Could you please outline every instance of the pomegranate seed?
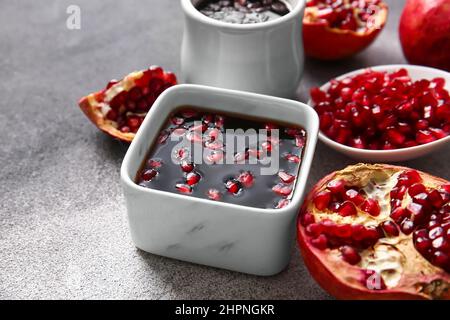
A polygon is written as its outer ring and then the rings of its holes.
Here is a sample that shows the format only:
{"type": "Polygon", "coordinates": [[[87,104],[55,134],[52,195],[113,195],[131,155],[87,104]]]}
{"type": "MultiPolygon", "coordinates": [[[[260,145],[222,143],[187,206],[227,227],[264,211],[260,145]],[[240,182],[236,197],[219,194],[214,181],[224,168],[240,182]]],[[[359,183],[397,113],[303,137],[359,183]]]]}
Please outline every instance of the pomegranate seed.
{"type": "Polygon", "coordinates": [[[381,227],[384,232],[386,236],[394,237],[399,235],[399,231],[396,224],[393,222],[388,220],[381,223],[381,227]]]}
{"type": "Polygon", "coordinates": [[[142,89],[138,86],[136,86],[131,89],[128,94],[128,98],[132,101],[135,101],[139,100],[142,96],[142,89]]]}
{"type": "Polygon", "coordinates": [[[288,184],[293,182],[294,181],[296,177],[287,173],[284,171],[280,171],[279,170],[278,175],[283,182],[288,184]]]}
{"type": "Polygon", "coordinates": [[[292,187],[291,186],[287,186],[281,183],[276,185],[272,188],[272,191],[281,196],[288,196],[290,195],[292,191],[292,187]]]}
{"type": "Polygon", "coordinates": [[[225,186],[228,191],[229,192],[233,194],[237,194],[242,190],[241,185],[239,181],[232,179],[233,180],[228,180],[225,184],[225,186]]]}
{"type": "Polygon", "coordinates": [[[426,193],[419,193],[413,197],[413,202],[420,205],[425,206],[428,204],[428,194],[426,193]]]}
{"type": "Polygon", "coordinates": [[[441,237],[435,238],[432,242],[432,246],[435,250],[439,250],[444,252],[448,252],[450,247],[450,243],[442,236],[441,237]]]}
{"type": "Polygon", "coordinates": [[[315,195],[313,201],[317,209],[322,211],[328,208],[329,205],[331,200],[331,192],[326,190],[320,192],[315,195]]]}
{"type": "Polygon", "coordinates": [[[343,216],[344,217],[349,216],[353,216],[357,214],[357,211],[355,206],[352,202],[346,201],[340,205],[340,206],[338,210],[339,215],[343,216]]]}
{"type": "Polygon", "coordinates": [[[201,177],[198,173],[194,172],[191,172],[186,175],[186,181],[188,185],[192,186],[196,184],[200,181],[201,177]]]}
{"type": "Polygon", "coordinates": [[[414,222],[407,218],[405,218],[401,224],[400,229],[401,227],[402,232],[406,235],[407,235],[411,234],[414,230],[414,222]]]}
{"type": "Polygon", "coordinates": [[[186,160],[182,160],[184,161],[181,161],[180,165],[182,170],[183,171],[187,173],[192,172],[194,168],[194,164],[191,162],[186,160]]]}
{"type": "Polygon", "coordinates": [[[212,150],[222,150],[223,148],[223,143],[221,141],[217,140],[214,141],[205,143],[205,147],[212,150]]]}
{"type": "Polygon", "coordinates": [[[334,194],[343,194],[345,191],[345,181],[343,180],[332,180],[327,184],[327,188],[334,194]]]}
{"type": "Polygon", "coordinates": [[[286,199],[280,199],[275,208],[278,209],[280,209],[286,207],[290,202],[290,200],[286,199]]]}
{"type": "Polygon", "coordinates": [[[118,115],[117,111],[116,111],[112,109],[107,112],[106,117],[107,119],[113,121],[117,121],[118,117],[118,115]]]}
{"type": "Polygon", "coordinates": [[[416,142],[420,144],[426,144],[432,142],[436,140],[436,138],[430,131],[426,130],[419,130],[416,135],[416,142]]]}
{"type": "Polygon", "coordinates": [[[150,181],[157,175],[157,171],[153,169],[149,169],[149,170],[144,171],[142,175],[142,179],[145,181],[150,181]]]}
{"type": "Polygon", "coordinates": [[[439,251],[435,251],[432,255],[431,259],[433,264],[440,267],[445,269],[448,273],[449,267],[449,263],[450,263],[448,255],[443,252],[439,251]]]}
{"type": "Polygon", "coordinates": [[[304,136],[296,135],[295,138],[295,146],[299,148],[303,148],[305,145],[305,138],[304,136]]]}
{"type": "Polygon", "coordinates": [[[106,88],[107,89],[109,89],[120,81],[117,80],[115,79],[111,80],[110,80],[107,85],[106,88]]]}
{"type": "Polygon", "coordinates": [[[358,206],[364,202],[364,198],[357,190],[353,189],[348,189],[345,193],[345,194],[344,198],[349,201],[353,202],[354,204],[358,206]]]}
{"type": "Polygon", "coordinates": [[[175,185],[176,189],[182,193],[184,193],[188,194],[192,193],[192,188],[191,186],[186,184],[179,183],[175,185]]]}
{"type": "Polygon", "coordinates": [[[240,174],[237,180],[246,188],[249,188],[253,186],[254,182],[254,178],[251,172],[247,171],[245,171],[240,174]]]}
{"type": "Polygon", "coordinates": [[[343,260],[347,262],[352,265],[355,265],[361,261],[361,257],[359,254],[353,247],[349,246],[343,246],[339,249],[342,255],[343,260]]]}
{"type": "Polygon", "coordinates": [[[272,150],[272,145],[271,143],[266,141],[267,142],[263,142],[261,145],[262,150],[264,150],[266,152],[271,152],[272,150]]]}
{"type": "Polygon", "coordinates": [[[223,158],[223,152],[221,151],[215,151],[213,152],[207,156],[207,160],[212,164],[217,164],[222,162],[223,158]]]}
{"type": "Polygon", "coordinates": [[[352,235],[353,228],[352,227],[350,224],[343,224],[341,225],[337,225],[334,231],[334,235],[337,237],[342,238],[350,238],[352,235]]]}
{"type": "Polygon", "coordinates": [[[220,194],[219,190],[215,189],[209,189],[207,193],[208,198],[215,201],[219,201],[221,198],[221,192],[220,194]]]}
{"type": "Polygon", "coordinates": [[[403,208],[399,207],[392,211],[392,212],[390,215],[391,218],[398,224],[399,224],[406,218],[410,216],[410,213],[403,208]]]}
{"type": "Polygon", "coordinates": [[[437,238],[442,236],[444,234],[444,230],[439,226],[437,226],[428,231],[430,232],[428,234],[429,239],[433,240],[437,238]]]}
{"type": "Polygon", "coordinates": [[[443,206],[444,202],[444,200],[441,195],[438,191],[434,189],[435,190],[430,191],[428,194],[427,200],[431,203],[432,206],[436,208],[440,208],[443,206]]]}
{"type": "Polygon", "coordinates": [[[408,194],[412,197],[420,193],[422,193],[426,192],[426,189],[424,185],[420,183],[414,183],[408,190],[408,194]]]}
{"type": "Polygon", "coordinates": [[[399,182],[407,186],[410,186],[414,184],[422,181],[422,178],[421,178],[419,173],[415,170],[406,170],[408,171],[404,171],[399,177],[399,182]]]}
{"type": "Polygon", "coordinates": [[[306,213],[300,217],[301,224],[305,227],[315,222],[315,218],[314,217],[311,213],[308,212],[306,213]]]}
{"type": "Polygon", "coordinates": [[[322,234],[316,238],[311,240],[311,244],[315,247],[320,250],[325,250],[328,246],[328,240],[326,236],[322,234]]]}
{"type": "Polygon", "coordinates": [[[428,250],[431,246],[431,242],[428,238],[424,237],[418,237],[417,239],[416,237],[414,244],[416,249],[422,254],[426,254],[428,250]]]}
{"type": "Polygon", "coordinates": [[[296,163],[300,163],[300,159],[299,156],[292,154],[287,154],[286,156],[285,154],[285,159],[289,162],[296,163]]]}
{"type": "Polygon", "coordinates": [[[312,223],[308,225],[307,226],[305,230],[307,234],[313,237],[317,237],[323,232],[323,228],[321,224],[319,223],[312,223]]]}
{"type": "Polygon", "coordinates": [[[381,210],[379,205],[377,201],[373,199],[369,198],[368,200],[367,198],[361,206],[361,209],[367,213],[373,216],[377,216],[379,215],[381,210]]]}
{"type": "Polygon", "coordinates": [[[163,163],[162,160],[158,159],[150,159],[147,163],[148,166],[152,168],[159,168],[161,167],[163,163]]]}
{"type": "Polygon", "coordinates": [[[388,129],[386,135],[387,133],[387,138],[389,142],[395,145],[400,146],[405,142],[406,138],[403,134],[398,131],[394,129],[388,129]]]}
{"type": "Polygon", "coordinates": [[[422,221],[422,220],[424,217],[424,213],[423,206],[419,204],[415,203],[410,203],[406,208],[406,210],[413,221],[422,221]]]}

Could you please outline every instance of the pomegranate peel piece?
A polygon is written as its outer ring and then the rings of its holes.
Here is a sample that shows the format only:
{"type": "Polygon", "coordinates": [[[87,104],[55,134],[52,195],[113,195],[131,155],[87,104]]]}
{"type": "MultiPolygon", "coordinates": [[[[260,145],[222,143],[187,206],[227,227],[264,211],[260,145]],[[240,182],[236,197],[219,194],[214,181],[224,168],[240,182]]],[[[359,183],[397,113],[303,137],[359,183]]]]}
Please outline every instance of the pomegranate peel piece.
{"type": "Polygon", "coordinates": [[[145,116],[158,96],[166,89],[173,85],[177,84],[175,75],[173,73],[165,72],[159,67],[153,66],[146,70],[132,72],[119,81],[115,80],[109,82],[107,86],[103,90],[93,93],[81,98],[78,103],[80,108],[88,118],[93,123],[102,131],[113,137],[125,142],[131,142],[140,126],[145,116]]]}

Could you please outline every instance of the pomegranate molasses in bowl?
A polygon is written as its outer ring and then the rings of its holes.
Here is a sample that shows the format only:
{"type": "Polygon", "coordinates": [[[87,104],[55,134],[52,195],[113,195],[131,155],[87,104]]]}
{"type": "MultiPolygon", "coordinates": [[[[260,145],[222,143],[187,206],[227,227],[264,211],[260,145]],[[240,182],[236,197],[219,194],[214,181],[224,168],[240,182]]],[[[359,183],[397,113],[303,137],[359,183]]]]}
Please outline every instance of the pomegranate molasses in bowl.
{"type": "Polygon", "coordinates": [[[187,0],[181,0],[183,10],[185,18],[185,25],[181,56],[182,82],[253,92],[287,98],[294,98],[303,70],[304,58],[302,40],[302,20],[305,4],[304,0],[287,0],[283,1],[267,0],[250,1],[246,0],[221,1],[207,0],[203,1],[187,0]]]}
{"type": "Polygon", "coordinates": [[[191,262],[258,275],[271,275],[279,272],[288,264],[295,227],[295,221],[302,199],[316,143],[319,123],[316,113],[306,105],[295,101],[250,93],[195,85],[179,85],[165,91],[153,106],[129,148],[122,165],[121,174],[132,238],[137,247],[147,252],[191,262]]]}
{"type": "Polygon", "coordinates": [[[311,89],[311,100],[307,103],[316,110],[320,119],[319,139],[330,147],[350,157],[361,160],[377,162],[396,162],[417,158],[438,150],[450,143],[450,73],[433,68],[410,65],[386,65],[362,69],[345,74],[317,88],[311,89]]]}

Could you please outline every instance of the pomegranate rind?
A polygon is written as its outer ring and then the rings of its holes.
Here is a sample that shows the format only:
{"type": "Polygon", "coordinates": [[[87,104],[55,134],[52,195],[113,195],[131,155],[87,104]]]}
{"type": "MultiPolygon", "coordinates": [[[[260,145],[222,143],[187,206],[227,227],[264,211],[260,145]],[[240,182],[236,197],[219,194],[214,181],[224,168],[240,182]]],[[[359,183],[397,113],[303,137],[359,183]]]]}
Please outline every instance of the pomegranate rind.
{"type": "Polygon", "coordinates": [[[337,60],[349,57],[363,50],[371,44],[377,37],[386,24],[388,13],[388,8],[386,4],[380,3],[379,5],[380,9],[377,15],[376,22],[373,28],[365,32],[357,32],[350,30],[344,30],[336,28],[332,28],[326,23],[319,21],[310,21],[306,12],[303,21],[303,38],[305,54],[310,57],[322,60],[337,60]]]}
{"type": "MultiPolygon", "coordinates": [[[[300,223],[301,216],[307,212],[311,212],[311,209],[314,205],[313,199],[315,194],[323,189],[331,180],[353,177],[354,181],[359,181],[361,177],[366,176],[368,171],[377,170],[381,172],[388,172],[390,175],[400,171],[411,170],[411,168],[382,164],[357,164],[329,174],[320,180],[307,195],[301,208],[297,225],[297,241],[305,264],[313,277],[323,289],[338,299],[373,300],[393,300],[404,299],[413,300],[450,299],[450,275],[443,270],[432,265],[417,252],[415,256],[416,262],[414,266],[415,272],[404,273],[398,285],[390,288],[379,290],[370,290],[361,283],[362,273],[360,267],[351,265],[342,260],[330,256],[330,249],[320,250],[311,245],[310,238],[306,233],[305,227],[300,223]],[[436,281],[444,285],[435,289],[436,281]],[[427,275],[423,275],[423,270],[429,270],[427,275]]],[[[436,186],[448,183],[445,179],[440,178],[418,171],[422,178],[427,184],[436,186]]]]}

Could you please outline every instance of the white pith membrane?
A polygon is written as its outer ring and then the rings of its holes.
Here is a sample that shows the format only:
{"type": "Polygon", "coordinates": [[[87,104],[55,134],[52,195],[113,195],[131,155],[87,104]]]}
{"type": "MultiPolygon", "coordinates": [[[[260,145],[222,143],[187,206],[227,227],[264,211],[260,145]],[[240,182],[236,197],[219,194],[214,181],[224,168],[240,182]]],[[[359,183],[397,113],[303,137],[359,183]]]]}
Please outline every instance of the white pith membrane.
{"type": "MultiPolygon", "coordinates": [[[[337,269],[345,264],[349,270],[364,269],[375,271],[382,278],[387,289],[397,288],[416,288],[417,291],[438,299],[442,293],[450,289],[450,276],[442,269],[432,264],[419,253],[414,246],[413,239],[413,234],[405,235],[400,231],[399,236],[380,238],[374,246],[363,250],[358,250],[362,260],[355,265],[351,265],[344,261],[339,248],[320,250],[315,248],[322,258],[327,260],[329,265],[334,265],[337,269]]],[[[345,169],[336,173],[332,180],[344,179],[347,186],[363,190],[366,194],[364,198],[371,198],[378,201],[381,210],[379,215],[375,217],[363,211],[357,206],[357,216],[350,216],[344,217],[328,209],[321,213],[311,200],[307,212],[313,213],[316,223],[328,218],[337,224],[360,224],[364,226],[377,226],[382,222],[388,220],[393,221],[390,217],[391,210],[390,201],[390,191],[397,183],[398,176],[404,171],[393,168],[384,168],[379,165],[371,165],[359,164],[345,169]]],[[[355,278],[355,272],[344,273],[338,272],[346,281],[357,286],[361,286],[361,278],[355,278]]],[[[428,188],[437,189],[440,185],[425,179],[421,182],[428,188]]],[[[413,201],[406,191],[402,204],[403,208],[413,201]]],[[[316,191],[317,193],[326,189],[327,182],[321,188],[316,191]]]]}
{"type": "MultiPolygon", "coordinates": [[[[356,0],[342,0],[343,5],[339,8],[352,9],[353,11],[353,15],[357,24],[357,31],[342,29],[338,27],[334,27],[330,26],[328,21],[319,17],[319,9],[317,6],[305,7],[304,22],[309,23],[323,23],[327,24],[329,28],[334,30],[337,32],[353,32],[359,34],[365,34],[369,31],[379,29],[383,24],[385,20],[386,16],[386,10],[385,5],[383,2],[376,4],[369,3],[368,6],[372,13],[367,21],[363,21],[363,20],[359,18],[358,14],[363,12],[361,8],[355,8],[350,4],[356,0]]],[[[366,2],[371,2],[370,0],[366,2]]]]}

